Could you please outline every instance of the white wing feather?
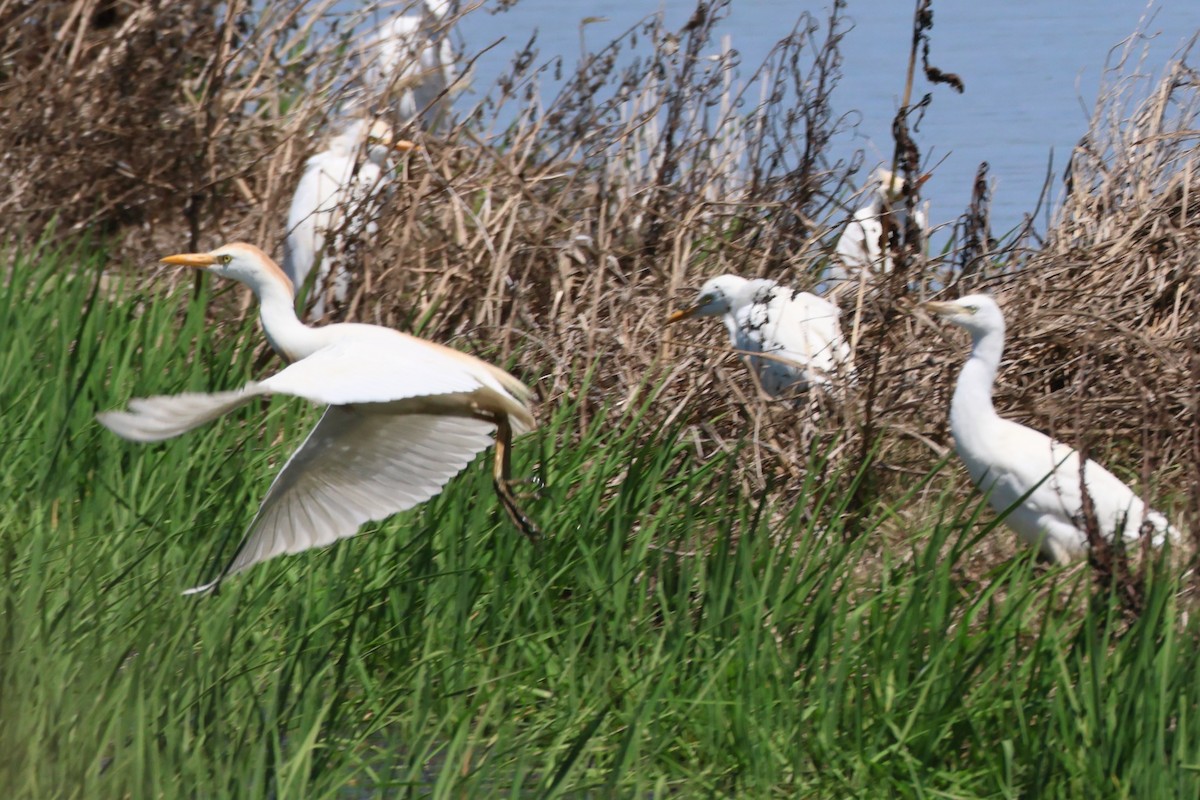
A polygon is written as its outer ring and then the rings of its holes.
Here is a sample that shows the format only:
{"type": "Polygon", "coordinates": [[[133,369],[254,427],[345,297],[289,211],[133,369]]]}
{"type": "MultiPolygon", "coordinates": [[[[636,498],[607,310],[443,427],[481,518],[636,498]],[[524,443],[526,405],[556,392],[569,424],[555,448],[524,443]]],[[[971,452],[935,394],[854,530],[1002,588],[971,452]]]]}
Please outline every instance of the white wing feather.
{"type": "Polygon", "coordinates": [[[307,160],[304,173],[293,196],[288,216],[288,233],[285,241],[284,270],[298,292],[325,247],[325,232],[334,227],[334,215],[342,204],[345,184],[349,181],[354,169],[354,155],[324,150],[307,160]]]}
{"type": "Polygon", "coordinates": [[[127,440],[144,443],[161,441],[175,437],[213,420],[265,393],[261,384],[252,382],[238,390],[215,393],[185,393],[176,395],[135,398],[130,401],[128,411],[103,412],[97,415],[97,420],[114,433],[127,440]]]}
{"type": "MultiPolygon", "coordinates": [[[[1081,527],[1083,501],[1080,486],[1080,458],[1076,450],[1036,430],[1009,420],[999,419],[992,440],[1004,442],[1004,446],[984,456],[960,447],[960,453],[974,481],[988,496],[993,507],[1002,512],[1010,508],[1028,493],[1028,497],[1010,512],[1005,522],[1025,541],[1041,548],[1046,555],[1058,561],[1085,553],[1088,545],[1086,535],[1081,527]]],[[[1087,460],[1084,475],[1101,533],[1111,542],[1120,530],[1123,541],[1134,541],[1140,537],[1143,522],[1150,526],[1153,545],[1161,546],[1166,538],[1178,540],[1178,532],[1161,513],[1151,508],[1127,485],[1096,461],[1087,460]]]]}
{"type": "MultiPolygon", "coordinates": [[[[491,442],[492,424],[470,418],[382,414],[335,406],[328,408],[319,423],[277,476],[234,559],[217,580],[276,556],[328,545],[355,534],[361,525],[413,507],[433,496],[491,442]]],[[[192,593],[209,590],[216,582],[188,590],[192,593]]]]}
{"type": "MultiPolygon", "coordinates": [[[[877,269],[881,254],[879,243],[883,232],[882,224],[879,218],[880,210],[869,205],[856,211],[838,240],[836,254],[842,268],[837,275],[831,277],[843,279],[853,276],[863,269],[877,269]]],[[[890,263],[884,265],[880,271],[890,271],[890,263]]]]}
{"type": "Polygon", "coordinates": [[[788,359],[791,365],[765,359],[754,359],[765,390],[773,395],[778,395],[791,388],[806,388],[812,384],[827,383],[829,375],[837,368],[849,366],[849,348],[842,334],[838,320],[841,311],[833,303],[810,293],[794,291],[765,281],[752,302],[740,309],[737,320],[738,338],[736,344],[740,349],[767,353],[788,359]]]}
{"type": "Polygon", "coordinates": [[[128,410],[99,413],[96,418],[106,427],[126,440],[147,443],[173,438],[213,420],[264,394],[294,395],[322,405],[384,404],[416,398],[469,394],[487,387],[508,396],[506,390],[488,376],[470,372],[446,351],[395,332],[385,331],[386,337],[376,344],[359,340],[334,344],[288,366],[275,375],[260,382],[250,382],[238,390],[213,393],[189,393],[130,399],[128,410]]]}

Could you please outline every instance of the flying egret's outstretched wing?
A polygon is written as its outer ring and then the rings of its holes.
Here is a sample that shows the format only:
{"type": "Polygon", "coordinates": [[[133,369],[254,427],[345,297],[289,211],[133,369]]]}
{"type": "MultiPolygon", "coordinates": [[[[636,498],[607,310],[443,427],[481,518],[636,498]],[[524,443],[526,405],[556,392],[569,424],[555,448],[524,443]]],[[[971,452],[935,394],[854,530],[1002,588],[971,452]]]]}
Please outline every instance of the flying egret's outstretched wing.
{"type": "Polygon", "coordinates": [[[210,590],[219,580],[272,557],[327,545],[355,534],[361,525],[413,507],[435,495],[480,452],[492,444],[493,423],[471,418],[408,414],[373,413],[369,405],[358,407],[331,406],[275,479],[234,559],[214,582],[188,590],[188,594],[210,590]]]}
{"type": "Polygon", "coordinates": [[[276,393],[300,397],[319,404],[339,405],[368,403],[393,404],[390,413],[431,413],[441,408],[435,398],[425,403],[402,401],[449,396],[473,395],[480,411],[512,414],[516,433],[532,428],[533,422],[521,394],[513,391],[518,382],[490,380],[499,369],[480,375],[467,369],[472,357],[390,331],[378,341],[351,340],[335,343],[259,382],[251,382],[238,390],[208,394],[192,393],[131,399],[128,410],[98,413],[97,420],[122,438],[139,442],[155,442],[172,438],[213,420],[259,396],[276,393]]]}
{"type": "Polygon", "coordinates": [[[161,441],[178,436],[223,415],[265,393],[261,384],[252,382],[238,390],[214,393],[188,393],[130,399],[129,410],[98,413],[97,418],[105,427],[126,440],[144,443],[161,441]]]}

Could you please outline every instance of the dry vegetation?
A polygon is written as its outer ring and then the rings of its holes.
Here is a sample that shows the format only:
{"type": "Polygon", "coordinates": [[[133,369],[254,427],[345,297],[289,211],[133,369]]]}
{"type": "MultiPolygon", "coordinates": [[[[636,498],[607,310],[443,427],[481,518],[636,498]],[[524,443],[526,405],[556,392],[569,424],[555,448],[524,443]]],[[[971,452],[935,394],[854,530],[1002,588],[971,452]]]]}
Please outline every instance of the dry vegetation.
{"type": "MultiPolygon", "coordinates": [[[[1008,364],[996,396],[1001,411],[1108,456],[1190,522],[1200,499],[1194,257],[1200,238],[1200,186],[1193,185],[1198,80],[1182,53],[1149,94],[1127,51],[1098,102],[1090,131],[1075,152],[1061,208],[1050,231],[997,243],[988,238],[985,179],[944,258],[932,259],[908,236],[895,275],[872,293],[843,297],[844,321],[858,345],[859,383],[803,408],[763,399],[725,342],[718,324],[664,331],[663,320],[708,276],[728,271],[813,288],[863,177],[861,154],[831,152],[829,141],[846,120],[834,103],[846,23],[839,4],[825,17],[803,15],[760,67],[748,65],[712,34],[728,3],[700,3],[684,28],[673,32],[652,18],[576,65],[541,62],[533,39],[503,77],[475,75],[475,94],[457,98],[455,121],[433,132],[403,131],[424,145],[404,163],[373,240],[360,243],[354,299],[341,316],[409,329],[507,359],[547,402],[580,391],[582,375],[594,366],[581,419],[630,402],[662,384],[653,413],[693,423],[698,451],[729,446],[748,423],[758,447],[746,483],[788,490],[814,444],[835,449],[831,464],[858,464],[878,444],[861,500],[925,472],[948,444],[944,409],[966,341],[910,313],[914,302],[949,284],[996,290],[1011,316],[1008,364]],[[545,102],[542,83],[563,74],[559,95],[545,102]]],[[[91,231],[113,242],[114,261],[145,263],[155,254],[246,238],[279,255],[287,204],[306,158],[355,99],[356,33],[378,16],[335,19],[327,1],[267,3],[260,17],[245,0],[224,4],[121,0],[0,2],[0,152],[8,185],[0,200],[7,236],[35,236],[54,219],[59,236],[91,231]]],[[[897,165],[913,175],[922,165],[907,122],[931,100],[907,103],[897,120],[897,165]]],[[[953,79],[925,63],[926,82],[953,79]]]]}

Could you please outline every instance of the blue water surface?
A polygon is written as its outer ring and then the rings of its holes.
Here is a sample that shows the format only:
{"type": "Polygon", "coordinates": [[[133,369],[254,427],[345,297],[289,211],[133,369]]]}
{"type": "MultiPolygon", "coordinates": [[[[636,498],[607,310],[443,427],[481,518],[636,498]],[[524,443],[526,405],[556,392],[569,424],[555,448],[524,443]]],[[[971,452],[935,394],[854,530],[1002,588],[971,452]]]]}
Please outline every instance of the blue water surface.
{"type": "MultiPolygon", "coordinates": [[[[1143,31],[1136,52],[1147,51],[1143,70],[1155,76],[1200,27],[1200,1],[1166,0],[1148,6],[1134,0],[1007,0],[1003,2],[935,0],[932,63],[963,78],[967,91],[959,96],[945,87],[933,87],[934,100],[916,137],[927,162],[937,167],[923,194],[932,204],[931,220],[936,224],[953,220],[966,208],[978,163],[989,161],[993,188],[993,229],[1000,234],[1034,211],[1053,154],[1053,201],[1059,197],[1062,171],[1073,147],[1085,131],[1105,65],[1135,31],[1143,31]]],[[[464,17],[458,29],[468,55],[492,46],[475,64],[475,86],[484,91],[537,29],[541,61],[562,55],[568,67],[578,62],[582,47],[594,50],[650,14],[663,13],[669,26],[681,27],[696,5],[689,0],[640,1],[636,0],[521,0],[497,14],[494,0],[487,1],[464,17]]],[[[891,161],[891,123],[900,102],[908,56],[913,6],[908,0],[848,0],[845,11],[853,27],[844,38],[844,77],[834,97],[837,112],[859,111],[857,129],[838,142],[847,158],[856,147],[865,151],[868,165],[891,161]]],[[[747,76],[806,9],[820,18],[829,6],[785,0],[734,0],[729,15],[718,26],[718,36],[729,34],[747,76]]],[[[1044,228],[1046,207],[1036,221],[1044,228]]],[[[918,93],[931,88],[919,82],[918,93]]]]}

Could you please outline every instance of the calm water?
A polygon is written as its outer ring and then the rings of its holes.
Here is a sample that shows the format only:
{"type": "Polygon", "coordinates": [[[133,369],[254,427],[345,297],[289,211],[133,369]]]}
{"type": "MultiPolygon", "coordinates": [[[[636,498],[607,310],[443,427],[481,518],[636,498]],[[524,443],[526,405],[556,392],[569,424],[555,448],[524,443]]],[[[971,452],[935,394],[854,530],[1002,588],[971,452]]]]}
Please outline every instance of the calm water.
{"type": "MultiPolygon", "coordinates": [[[[1135,0],[1008,0],[1002,3],[973,0],[935,0],[932,63],[960,75],[967,86],[963,96],[937,86],[932,106],[916,138],[930,165],[944,158],[923,193],[932,203],[931,219],[935,224],[955,219],[966,206],[978,162],[988,160],[994,189],[993,226],[998,234],[1017,224],[1025,213],[1033,211],[1053,152],[1055,191],[1069,152],[1084,132],[1106,59],[1149,15],[1146,70],[1157,75],[1175,51],[1200,28],[1199,0],[1163,0],[1150,8],[1135,0]]],[[[475,86],[485,88],[536,28],[543,61],[560,54],[572,65],[580,55],[580,21],[585,17],[604,17],[582,31],[588,46],[596,49],[644,17],[661,10],[672,28],[683,25],[695,4],[689,0],[640,1],[636,0],[521,0],[509,10],[496,14],[486,13],[496,4],[489,0],[459,25],[468,53],[477,52],[502,37],[506,39],[478,61],[475,86]]],[[[854,148],[865,150],[868,165],[891,160],[890,126],[903,89],[913,4],[907,0],[849,0],[847,13],[854,26],[843,41],[844,78],[834,97],[837,112],[861,111],[857,131],[840,143],[848,156],[854,148]]],[[[717,33],[730,35],[748,75],[762,60],[771,46],[792,28],[801,9],[807,7],[820,16],[823,6],[787,0],[736,0],[717,33]]]]}

